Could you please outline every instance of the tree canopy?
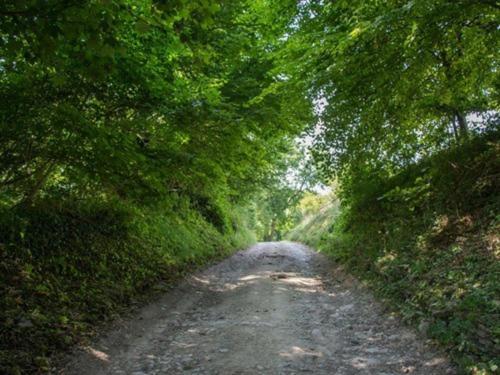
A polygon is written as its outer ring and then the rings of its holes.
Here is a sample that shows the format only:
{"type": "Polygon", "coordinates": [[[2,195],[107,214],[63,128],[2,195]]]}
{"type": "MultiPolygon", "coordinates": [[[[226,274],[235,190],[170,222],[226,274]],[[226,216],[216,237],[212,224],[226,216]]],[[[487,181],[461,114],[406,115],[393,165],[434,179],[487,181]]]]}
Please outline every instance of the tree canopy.
{"type": "Polygon", "coordinates": [[[498,316],[498,283],[491,286],[499,255],[492,250],[498,243],[498,132],[500,104],[500,5],[493,0],[0,0],[0,298],[0,366],[0,372],[49,370],[44,356],[57,352],[88,329],[88,323],[99,321],[161,278],[170,278],[253,241],[253,231],[262,239],[279,239],[302,218],[308,219],[296,232],[339,250],[338,257],[383,280],[390,292],[408,305],[429,308],[414,314],[458,312],[440,320],[443,343],[487,359],[489,368],[495,367],[493,338],[485,349],[463,337],[473,337],[484,316],[492,329],[498,316]],[[471,245],[467,264],[462,268],[462,232],[475,230],[469,241],[481,247],[481,254],[471,245]],[[311,195],[319,181],[338,189],[341,208],[333,195],[321,198],[311,195]],[[447,266],[451,258],[457,262],[450,272],[435,267],[429,249],[439,249],[433,241],[447,243],[435,258],[447,266]],[[468,314],[466,324],[452,320],[471,307],[483,306],[479,314],[468,314]],[[457,303],[448,310],[446,293],[456,294],[457,303]]]}
{"type": "Polygon", "coordinates": [[[180,1],[175,2],[114,0],[110,1],[26,1],[7,2],[1,9],[0,40],[0,167],[1,193],[10,204],[29,203],[41,195],[115,196],[140,200],[174,191],[213,197],[218,195],[243,196],[265,180],[274,160],[286,152],[289,142],[309,122],[311,105],[299,91],[270,89],[279,79],[274,70],[277,64],[272,54],[279,36],[261,11],[266,2],[237,1],[225,3],[209,0],[200,2],[180,1]]]}
{"type": "Polygon", "coordinates": [[[495,127],[498,122],[498,92],[499,8],[495,1],[466,0],[392,1],[231,1],[174,2],[113,0],[109,1],[22,0],[3,4],[1,11],[0,68],[0,165],[1,191],[7,204],[29,203],[41,195],[112,195],[140,200],[174,191],[207,196],[248,197],[259,186],[268,186],[274,168],[289,151],[295,137],[305,130],[313,131],[315,159],[327,178],[335,174],[392,173],[415,160],[495,127]]]}
{"type": "Polygon", "coordinates": [[[309,94],[316,102],[320,111],[315,150],[318,159],[328,171],[338,173],[348,168],[361,169],[365,172],[384,170],[389,173],[421,157],[468,138],[470,132],[479,133],[498,125],[499,96],[498,53],[500,40],[498,27],[499,7],[495,1],[466,0],[453,1],[447,0],[341,1],[327,2],[311,0],[300,3],[296,17],[289,27],[287,42],[280,55],[293,79],[308,82],[309,94]]]}

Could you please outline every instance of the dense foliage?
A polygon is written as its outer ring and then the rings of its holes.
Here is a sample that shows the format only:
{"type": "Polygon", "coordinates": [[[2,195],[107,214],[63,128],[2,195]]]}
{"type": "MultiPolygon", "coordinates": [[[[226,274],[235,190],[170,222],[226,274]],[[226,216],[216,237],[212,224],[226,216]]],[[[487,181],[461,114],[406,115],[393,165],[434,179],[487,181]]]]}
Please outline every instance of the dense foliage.
{"type": "Polygon", "coordinates": [[[0,372],[38,371],[49,367],[46,357],[70,343],[160,279],[167,279],[253,240],[249,227],[262,239],[278,239],[305,215],[311,219],[294,231],[321,244],[325,229],[343,241],[337,258],[386,283],[388,294],[429,316],[448,298],[455,306],[432,320],[435,336],[458,353],[464,353],[464,368],[494,368],[489,344],[476,345],[471,337],[479,319],[491,319],[480,329],[491,343],[494,305],[481,299],[498,297],[488,280],[498,263],[498,242],[491,240],[493,250],[486,250],[488,238],[494,238],[497,218],[499,92],[500,8],[495,0],[237,0],[231,1],[209,0],[20,0],[0,2],[0,245],[1,293],[0,372]],[[468,243],[464,251],[459,240],[434,245],[434,224],[442,220],[452,223],[471,222],[471,236],[461,234],[467,227],[451,225],[468,243]],[[319,206],[311,194],[320,174],[326,184],[335,181],[342,208],[335,198],[323,197],[327,202],[319,216],[310,215],[319,206]],[[447,281],[467,284],[457,303],[447,281]],[[455,275],[442,272],[441,262],[454,265],[455,275]],[[411,290],[405,281],[423,280],[411,290]],[[479,294],[467,297],[472,284],[479,294]],[[296,137],[307,132],[299,148],[296,137]],[[487,269],[485,279],[475,273],[487,269]]]}
{"type": "Polygon", "coordinates": [[[291,239],[303,241],[325,252],[344,264],[388,300],[391,307],[398,310],[405,321],[416,324],[421,332],[434,338],[449,349],[461,370],[478,374],[494,372],[498,369],[499,313],[498,297],[500,293],[498,279],[500,268],[499,212],[500,204],[498,193],[499,184],[500,154],[497,134],[439,154],[413,165],[389,179],[365,180],[349,204],[340,210],[328,200],[315,209],[315,214],[309,216],[287,236],[291,239]]]}
{"type": "Polygon", "coordinates": [[[290,80],[306,86],[310,100],[315,103],[319,123],[310,134],[314,140],[312,151],[325,180],[338,182],[337,195],[341,202],[340,215],[334,200],[325,204],[312,217],[306,218],[289,236],[321,247],[374,283],[395,301],[404,315],[413,321],[425,320],[430,326],[430,333],[453,351],[461,369],[480,372],[497,371],[498,323],[498,188],[500,167],[498,163],[499,87],[500,8],[497,2],[485,0],[374,0],[334,1],[310,0],[299,3],[294,19],[288,24],[286,37],[278,54],[290,80]]]}
{"type": "Polygon", "coordinates": [[[249,191],[264,178],[270,162],[286,149],[286,140],[299,131],[308,115],[308,104],[300,94],[292,91],[265,91],[277,78],[272,73],[275,63],[267,52],[273,48],[272,34],[245,0],[222,5],[214,1],[197,3],[182,1],[168,5],[161,2],[118,0],[114,1],[50,2],[29,0],[5,5],[1,13],[0,76],[1,88],[0,129],[1,139],[0,170],[2,202],[6,204],[30,204],[38,198],[46,196],[70,196],[83,197],[101,195],[105,199],[114,196],[143,201],[174,191],[195,195],[195,199],[212,199],[218,196],[239,196],[249,191]],[[258,38],[263,32],[270,36],[266,39],[258,38]]]}
{"type": "Polygon", "coordinates": [[[0,244],[1,294],[0,369],[1,373],[48,370],[48,357],[76,341],[96,323],[108,317],[160,279],[169,280],[183,272],[252,241],[250,201],[252,196],[282,170],[276,167],[292,147],[293,139],[311,119],[311,104],[300,91],[286,89],[280,80],[273,52],[277,47],[283,22],[269,22],[266,1],[220,1],[84,0],[22,0],[0,4],[0,244]]]}
{"type": "Polygon", "coordinates": [[[495,126],[498,121],[499,96],[498,92],[499,78],[497,73],[499,60],[500,32],[498,25],[500,10],[495,2],[470,0],[376,1],[341,1],[327,2],[311,0],[303,3],[295,22],[290,27],[290,35],[282,54],[292,79],[309,82],[310,96],[317,100],[320,115],[315,148],[318,159],[329,173],[346,174],[381,173],[390,174],[414,160],[467,138],[471,132],[480,132],[495,126]]]}
{"type": "Polygon", "coordinates": [[[273,240],[281,240],[284,234],[294,227],[301,219],[299,203],[303,197],[311,193],[314,188],[318,188],[319,176],[308,151],[303,144],[297,143],[284,161],[275,164],[274,173],[270,174],[266,188],[258,191],[253,198],[253,208],[254,230],[258,238],[268,241],[273,240]]]}
{"type": "Polygon", "coordinates": [[[117,201],[103,207],[102,201],[72,202],[45,201],[35,206],[1,212],[3,219],[0,223],[0,293],[2,297],[0,304],[0,373],[46,372],[52,368],[50,357],[64,352],[71,344],[78,343],[98,325],[124,311],[123,307],[135,303],[139,298],[165,286],[179,277],[205,263],[229,254],[233,249],[245,247],[254,240],[251,232],[245,229],[244,216],[235,212],[231,217],[231,227],[222,234],[197,211],[192,208],[189,200],[179,196],[172,196],[156,203],[155,207],[143,208],[117,201]]]}

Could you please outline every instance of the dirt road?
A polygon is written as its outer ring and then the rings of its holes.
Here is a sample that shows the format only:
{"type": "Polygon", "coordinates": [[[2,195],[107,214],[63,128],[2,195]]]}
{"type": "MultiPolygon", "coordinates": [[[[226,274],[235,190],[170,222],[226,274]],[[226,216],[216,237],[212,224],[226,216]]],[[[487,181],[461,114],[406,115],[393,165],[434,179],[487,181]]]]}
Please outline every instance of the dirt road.
{"type": "Polygon", "coordinates": [[[320,255],[299,244],[287,242],[258,244],[190,278],[156,302],[142,309],[134,319],[122,324],[83,352],[76,354],[69,365],[64,369],[64,374],[125,374],[129,375],[160,374],[439,374],[455,374],[445,357],[428,346],[415,333],[401,325],[396,318],[384,312],[382,307],[370,293],[320,255]]]}

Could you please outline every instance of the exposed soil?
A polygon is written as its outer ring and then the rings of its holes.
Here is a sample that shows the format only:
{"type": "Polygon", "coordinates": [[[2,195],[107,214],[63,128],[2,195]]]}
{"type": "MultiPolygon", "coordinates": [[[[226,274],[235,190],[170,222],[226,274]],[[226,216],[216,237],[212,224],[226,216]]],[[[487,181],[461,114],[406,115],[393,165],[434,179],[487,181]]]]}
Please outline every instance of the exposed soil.
{"type": "Polygon", "coordinates": [[[143,308],[134,318],[122,323],[92,345],[77,352],[60,372],[67,374],[130,374],[134,375],[155,374],[431,374],[454,374],[455,370],[444,355],[426,343],[424,339],[400,323],[397,318],[388,314],[367,290],[324,257],[299,244],[288,242],[260,243],[234,256],[189,278],[154,303],[143,308]]]}

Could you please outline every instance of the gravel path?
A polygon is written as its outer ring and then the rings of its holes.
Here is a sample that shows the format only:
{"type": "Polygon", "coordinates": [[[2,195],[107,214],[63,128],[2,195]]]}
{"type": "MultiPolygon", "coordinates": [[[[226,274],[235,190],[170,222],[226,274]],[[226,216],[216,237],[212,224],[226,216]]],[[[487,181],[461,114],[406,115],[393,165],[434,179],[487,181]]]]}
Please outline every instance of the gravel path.
{"type": "Polygon", "coordinates": [[[129,375],[162,374],[429,374],[455,374],[445,356],[428,345],[412,331],[400,324],[396,318],[384,312],[382,307],[368,291],[322,256],[299,244],[288,242],[258,244],[186,280],[156,302],[142,309],[135,318],[123,323],[91,346],[74,355],[69,363],[61,372],[65,374],[125,374],[129,375]]]}

